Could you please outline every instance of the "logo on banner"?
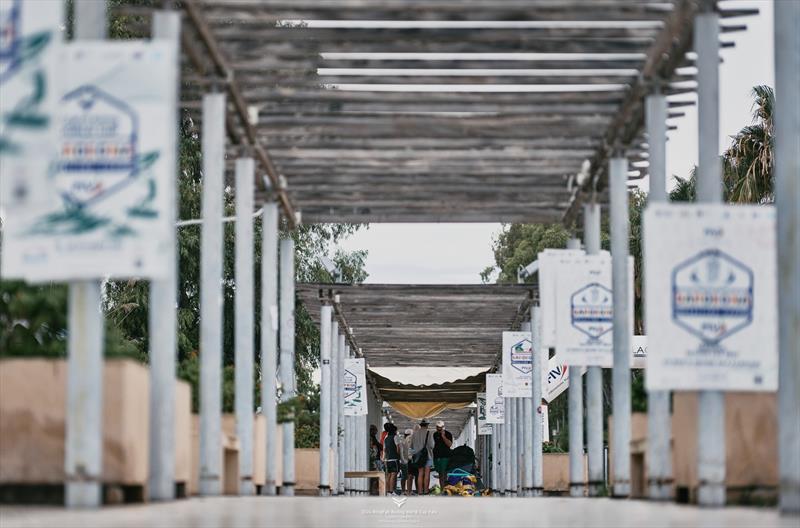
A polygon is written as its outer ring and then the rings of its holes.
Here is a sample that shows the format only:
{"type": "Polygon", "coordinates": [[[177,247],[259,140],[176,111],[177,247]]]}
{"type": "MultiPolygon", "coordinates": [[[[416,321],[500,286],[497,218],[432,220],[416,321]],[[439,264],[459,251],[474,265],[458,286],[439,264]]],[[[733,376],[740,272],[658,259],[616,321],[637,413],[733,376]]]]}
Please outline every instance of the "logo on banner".
{"type": "Polygon", "coordinates": [[[577,290],[571,297],[571,325],[588,337],[590,343],[598,341],[600,337],[612,330],[613,326],[613,301],[612,292],[606,287],[598,283],[591,283],[577,290]]]}
{"type": "Polygon", "coordinates": [[[750,324],[753,317],[753,273],[749,268],[737,260],[717,249],[710,249],[701,252],[693,257],[677,265],[673,270],[671,279],[672,295],[672,317],[675,323],[702,340],[705,345],[713,346],[750,324]]]}
{"type": "Polygon", "coordinates": [[[349,398],[358,393],[361,387],[357,384],[358,378],[355,374],[345,368],[343,379],[343,385],[345,396],[345,398],[349,398]]]}
{"type": "Polygon", "coordinates": [[[524,374],[529,374],[532,370],[532,346],[531,341],[527,339],[523,339],[512,346],[510,352],[510,357],[511,367],[524,374]]]}
{"type": "Polygon", "coordinates": [[[565,379],[568,373],[568,367],[565,363],[564,365],[559,365],[549,371],[548,374],[547,383],[550,384],[554,383],[557,384],[562,383],[565,379]]]}

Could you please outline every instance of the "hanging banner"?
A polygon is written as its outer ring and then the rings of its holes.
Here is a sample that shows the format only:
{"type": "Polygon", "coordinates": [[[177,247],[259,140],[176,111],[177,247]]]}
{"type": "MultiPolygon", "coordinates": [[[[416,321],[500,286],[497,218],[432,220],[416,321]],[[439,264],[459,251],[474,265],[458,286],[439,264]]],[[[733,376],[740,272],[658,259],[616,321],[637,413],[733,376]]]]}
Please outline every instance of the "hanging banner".
{"type": "Polygon", "coordinates": [[[477,423],[478,435],[488,435],[492,434],[492,427],[487,422],[487,417],[486,392],[481,392],[477,394],[477,423]]]}
{"type": "Polygon", "coordinates": [[[541,405],[538,410],[542,417],[542,442],[550,442],[549,427],[549,420],[548,405],[541,405]]]}
{"type": "Polygon", "coordinates": [[[486,374],[486,423],[491,424],[500,424],[504,423],[504,407],[503,384],[503,378],[502,374],[486,374]]]}
{"type": "Polygon", "coordinates": [[[172,43],[164,41],[117,41],[113,42],[75,42],[61,47],[59,77],[62,89],[55,122],[58,152],[54,170],[48,181],[50,199],[10,215],[3,254],[4,273],[34,281],[47,281],[137,277],[163,278],[174,263],[168,260],[175,206],[176,150],[177,50],[172,43]]]}
{"type": "Polygon", "coordinates": [[[646,301],[648,348],[647,390],[665,390],[776,391],[778,382],[776,267],[776,227],[774,207],[706,204],[659,204],[649,206],[644,214],[645,296],[646,301]]]}
{"type": "Polygon", "coordinates": [[[54,118],[59,95],[57,80],[58,56],[62,42],[62,25],[64,21],[64,0],[0,0],[0,204],[9,218],[45,199],[48,195],[48,172],[57,152],[54,118]]]}
{"type": "Polygon", "coordinates": [[[344,415],[349,416],[362,416],[368,414],[367,391],[367,384],[364,358],[345,358],[343,377],[344,415]]]}
{"type": "Polygon", "coordinates": [[[647,336],[635,335],[631,337],[631,349],[632,353],[630,361],[630,365],[631,369],[642,369],[646,368],[647,348],[647,336]]]}
{"type": "Polygon", "coordinates": [[[532,349],[531,332],[503,332],[502,339],[502,361],[503,393],[505,398],[531,397],[532,349]]]}
{"type": "Polygon", "coordinates": [[[540,302],[541,326],[542,335],[541,340],[542,349],[554,348],[556,344],[556,325],[555,321],[556,309],[556,291],[557,273],[560,261],[565,258],[579,257],[585,254],[584,250],[562,249],[547,249],[537,255],[538,266],[538,281],[540,302]]]}

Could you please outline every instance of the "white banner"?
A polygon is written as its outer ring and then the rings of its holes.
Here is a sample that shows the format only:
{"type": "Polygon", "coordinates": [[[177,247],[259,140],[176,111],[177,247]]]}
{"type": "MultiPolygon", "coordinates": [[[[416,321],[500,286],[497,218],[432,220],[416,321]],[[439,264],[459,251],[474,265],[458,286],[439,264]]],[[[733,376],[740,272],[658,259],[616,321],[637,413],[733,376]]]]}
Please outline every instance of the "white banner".
{"type": "Polygon", "coordinates": [[[168,261],[169,230],[174,229],[176,154],[177,51],[172,43],[164,41],[116,41],[112,42],[77,42],[61,47],[59,62],[63,94],[58,105],[56,125],[58,151],[55,174],[49,176],[50,199],[9,216],[3,256],[4,273],[34,281],[137,277],[162,278],[173,263],[168,261]]]}
{"type": "Polygon", "coordinates": [[[487,417],[486,392],[481,392],[477,394],[477,425],[478,435],[492,435],[492,427],[487,422],[487,417]]]}
{"type": "Polygon", "coordinates": [[[778,382],[775,209],[767,206],[741,206],[701,204],[659,204],[648,206],[644,216],[645,293],[647,320],[648,349],[647,390],[775,391],[778,382]]]}
{"type": "Polygon", "coordinates": [[[503,393],[505,398],[531,397],[532,347],[530,332],[502,332],[502,361],[503,393]]]}
{"type": "Polygon", "coordinates": [[[343,378],[344,415],[349,416],[359,416],[366,415],[368,412],[366,371],[364,358],[345,358],[343,378]]]}
{"type": "Polygon", "coordinates": [[[543,349],[554,348],[556,344],[556,325],[555,321],[556,307],[556,286],[558,266],[561,259],[581,256],[586,253],[582,250],[552,249],[547,249],[537,254],[538,268],[538,281],[540,301],[541,327],[542,334],[541,345],[543,349]]]}
{"type": "Polygon", "coordinates": [[[549,414],[547,405],[541,405],[537,411],[542,415],[542,442],[550,442],[549,429],[549,414]]]}
{"type": "Polygon", "coordinates": [[[647,348],[647,336],[635,335],[631,337],[631,349],[632,353],[630,361],[630,365],[631,369],[642,369],[646,368],[647,348]]]}
{"type": "Polygon", "coordinates": [[[502,374],[486,374],[486,422],[490,424],[500,424],[504,423],[504,411],[503,380],[502,374]]]}
{"type": "Polygon", "coordinates": [[[0,0],[0,203],[7,216],[14,215],[45,199],[48,194],[47,176],[57,151],[54,118],[59,95],[57,79],[58,54],[62,43],[61,27],[64,23],[64,0],[40,0],[36,1],[0,0]]]}

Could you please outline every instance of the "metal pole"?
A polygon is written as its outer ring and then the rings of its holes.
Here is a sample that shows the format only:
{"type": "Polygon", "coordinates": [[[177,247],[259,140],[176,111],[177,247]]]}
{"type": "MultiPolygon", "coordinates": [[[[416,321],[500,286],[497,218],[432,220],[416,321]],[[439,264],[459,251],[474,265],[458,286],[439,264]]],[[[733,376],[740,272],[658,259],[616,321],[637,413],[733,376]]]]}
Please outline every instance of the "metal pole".
{"type": "Polygon", "coordinates": [[[277,388],[278,286],[278,254],[279,220],[278,205],[274,202],[263,203],[262,221],[262,270],[261,335],[261,387],[262,410],[266,423],[266,463],[265,482],[262,495],[274,496],[276,492],[278,455],[277,450],[278,431],[277,420],[277,388]]]}
{"type": "MultiPolygon", "coordinates": [[[[649,495],[651,500],[670,500],[672,495],[672,480],[670,391],[650,391],[648,395],[648,439],[647,468],[649,495]]],[[[666,147],[667,133],[666,129],[667,109],[666,96],[658,91],[647,96],[645,101],[646,123],[648,133],[650,189],[648,199],[650,203],[662,203],[667,201],[666,186],[666,147]]]]}
{"type": "MultiPolygon", "coordinates": [[[[522,496],[531,496],[532,478],[532,409],[531,396],[523,398],[522,398],[520,411],[521,421],[520,426],[521,438],[520,442],[522,455],[522,477],[520,485],[522,496]]],[[[521,330],[531,333],[531,379],[533,376],[533,364],[537,358],[536,353],[537,349],[533,347],[532,325],[530,320],[521,324],[521,330]]],[[[531,394],[532,396],[532,385],[531,387],[531,394]]]]}
{"type": "Polygon", "coordinates": [[[800,84],[800,2],[775,2],[775,69],[776,73],[775,152],[775,192],[777,212],[778,244],[779,344],[780,363],[779,374],[779,436],[780,510],[787,513],[800,513],[800,391],[800,271],[800,178],[800,96],[797,88],[800,84]]]}
{"type": "Polygon", "coordinates": [[[543,459],[542,446],[543,442],[542,427],[542,415],[539,410],[542,402],[542,376],[549,354],[541,345],[541,310],[539,306],[533,305],[531,309],[532,343],[534,354],[532,365],[532,393],[531,404],[532,408],[531,441],[532,454],[530,463],[531,469],[531,496],[541,496],[543,492],[543,474],[542,467],[543,459]]]}
{"type": "Polygon", "coordinates": [[[524,492],[524,478],[525,474],[524,470],[525,456],[524,431],[524,417],[523,406],[525,398],[515,398],[516,404],[515,414],[516,416],[516,460],[516,467],[515,474],[517,477],[517,481],[515,489],[519,496],[522,496],[524,492]]]}
{"type": "Polygon", "coordinates": [[[236,160],[235,174],[236,182],[236,213],[235,278],[236,282],[235,295],[235,407],[237,436],[240,444],[239,457],[239,473],[240,477],[239,494],[244,495],[253,495],[255,491],[253,480],[253,439],[254,407],[253,403],[254,347],[254,293],[253,218],[252,214],[253,206],[254,162],[252,158],[241,158],[236,160]]]}
{"type": "MultiPolygon", "coordinates": [[[[719,53],[719,15],[714,12],[702,12],[695,17],[694,26],[695,43],[697,55],[699,150],[697,178],[697,201],[704,203],[720,203],[722,199],[721,168],[719,153],[719,80],[718,75],[719,53]]],[[[726,455],[725,420],[725,396],[723,391],[700,391],[698,398],[698,504],[705,506],[721,506],[725,504],[725,459],[726,455]]]]}
{"type": "MultiPolygon", "coordinates": [[[[356,470],[357,450],[357,446],[355,442],[356,432],[355,430],[356,424],[354,416],[345,416],[345,424],[347,463],[346,471],[350,472],[356,470]]],[[[354,479],[346,479],[346,484],[347,494],[353,496],[355,493],[354,479]]],[[[352,356],[349,344],[345,344],[344,358],[351,358],[352,356]]],[[[343,382],[343,371],[342,373],[342,384],[343,382]]]]}
{"type": "MultiPolygon", "coordinates": [[[[164,251],[168,253],[168,259],[171,265],[165,278],[151,281],[149,287],[149,355],[151,379],[150,387],[149,462],[148,495],[151,500],[172,500],[175,496],[175,391],[178,273],[176,229],[169,231],[170,242],[164,251]]],[[[154,39],[169,41],[178,50],[180,39],[180,15],[175,11],[156,11],[153,16],[152,35],[154,39]]],[[[171,210],[171,224],[174,224],[177,208],[177,196],[175,180],[171,180],[163,189],[170,196],[171,210]]],[[[177,130],[178,87],[176,83],[171,113],[164,121],[171,124],[177,130]]],[[[177,175],[177,155],[174,160],[177,175]]]]}
{"type": "MultiPolygon", "coordinates": [[[[568,370],[569,379],[568,396],[568,415],[570,479],[570,497],[583,497],[585,485],[584,480],[584,468],[583,453],[584,449],[583,416],[583,382],[581,368],[570,366],[568,370]]],[[[580,241],[574,238],[567,241],[567,249],[580,249],[580,241]]]]}
{"type": "Polygon", "coordinates": [[[200,474],[199,491],[201,495],[219,495],[221,491],[221,471],[222,455],[221,432],[221,380],[223,301],[222,290],[223,268],[223,233],[222,226],[224,183],[225,114],[226,102],[225,94],[208,94],[203,97],[202,143],[203,165],[202,213],[203,217],[201,247],[201,294],[200,359],[200,474]]]}
{"type": "Polygon", "coordinates": [[[339,454],[338,465],[339,469],[338,474],[338,490],[340,494],[345,494],[345,482],[344,473],[347,467],[347,459],[350,448],[350,444],[347,441],[346,433],[349,429],[343,412],[344,408],[343,399],[343,384],[344,362],[347,352],[344,335],[339,335],[338,340],[339,344],[338,349],[338,355],[339,359],[337,367],[338,371],[336,379],[336,399],[339,429],[338,432],[338,443],[339,454]]]}
{"type": "MultiPolygon", "coordinates": [[[[592,497],[599,496],[604,485],[603,466],[603,416],[602,367],[589,365],[586,376],[586,420],[588,452],[588,494],[592,497]]],[[[600,250],[600,218],[601,214],[599,204],[593,203],[584,206],[584,242],[587,255],[597,255],[600,250]]]]}
{"type": "MultiPolygon", "coordinates": [[[[629,497],[630,491],[631,394],[630,347],[629,294],[629,224],[627,178],[627,159],[621,156],[614,156],[609,163],[609,179],[612,269],[613,325],[613,359],[612,382],[613,389],[612,408],[614,419],[613,449],[614,479],[612,497],[629,497]]],[[[602,481],[602,444],[601,442],[597,460],[600,478],[602,481]]]]}
{"type": "Polygon", "coordinates": [[[513,412],[510,398],[505,398],[504,414],[505,422],[503,427],[504,437],[503,460],[505,467],[504,471],[505,483],[504,483],[506,495],[511,496],[513,488],[513,473],[512,450],[512,428],[513,412]]]}
{"type": "Polygon", "coordinates": [[[331,394],[331,352],[332,342],[331,323],[332,307],[324,304],[321,308],[320,323],[320,366],[321,372],[320,395],[320,434],[319,438],[320,460],[320,482],[319,487],[321,496],[326,496],[330,494],[330,487],[329,460],[331,440],[331,405],[332,401],[331,394]]]}
{"type": "MultiPolygon", "coordinates": [[[[96,507],[101,505],[103,436],[102,430],[104,326],[102,307],[102,289],[100,281],[76,281],[69,283],[68,321],[69,325],[66,427],[65,444],[65,504],[71,508],[96,507]]],[[[87,0],[77,0],[74,6],[75,40],[105,39],[106,34],[107,17],[106,3],[87,0]]]]}
{"type": "Polygon", "coordinates": [[[517,496],[518,478],[519,458],[517,436],[518,425],[517,398],[510,398],[509,400],[511,413],[510,432],[510,462],[509,466],[511,473],[511,490],[512,496],[517,496]]]}
{"type": "Polygon", "coordinates": [[[333,471],[330,478],[331,495],[337,495],[339,479],[338,475],[339,469],[339,439],[338,434],[339,422],[337,382],[339,363],[339,324],[334,315],[331,326],[331,353],[330,374],[331,378],[329,386],[330,408],[330,439],[332,463],[333,471]]]}
{"type": "MultiPolygon", "coordinates": [[[[282,402],[292,401],[295,396],[294,356],[295,326],[294,255],[294,241],[290,236],[280,241],[280,331],[280,367],[282,390],[282,402]]],[[[293,496],[295,483],[294,438],[295,420],[294,413],[290,411],[283,425],[283,478],[280,495],[293,496]]]]}

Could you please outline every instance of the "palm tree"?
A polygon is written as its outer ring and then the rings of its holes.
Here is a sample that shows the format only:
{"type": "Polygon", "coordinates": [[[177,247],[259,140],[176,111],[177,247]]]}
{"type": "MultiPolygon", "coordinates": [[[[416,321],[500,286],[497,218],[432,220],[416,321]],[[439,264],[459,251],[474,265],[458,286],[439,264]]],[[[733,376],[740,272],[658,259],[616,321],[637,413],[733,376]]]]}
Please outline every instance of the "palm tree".
{"type": "MultiPolygon", "coordinates": [[[[753,101],[753,124],[744,127],[735,135],[731,137],[731,144],[720,157],[723,171],[723,201],[730,203],[770,203],[774,202],[773,185],[773,156],[774,134],[773,121],[774,93],[771,87],[759,84],[752,89],[753,101]]],[[[691,202],[695,200],[695,188],[697,168],[695,165],[687,179],[675,175],[676,185],[670,193],[671,201],[691,202]]]]}
{"type": "Polygon", "coordinates": [[[774,201],[773,180],[773,154],[774,138],[773,113],[775,98],[772,87],[764,85],[753,87],[753,124],[744,127],[732,139],[731,146],[723,153],[724,180],[727,193],[727,201],[734,203],[770,203],[774,201]]]}

